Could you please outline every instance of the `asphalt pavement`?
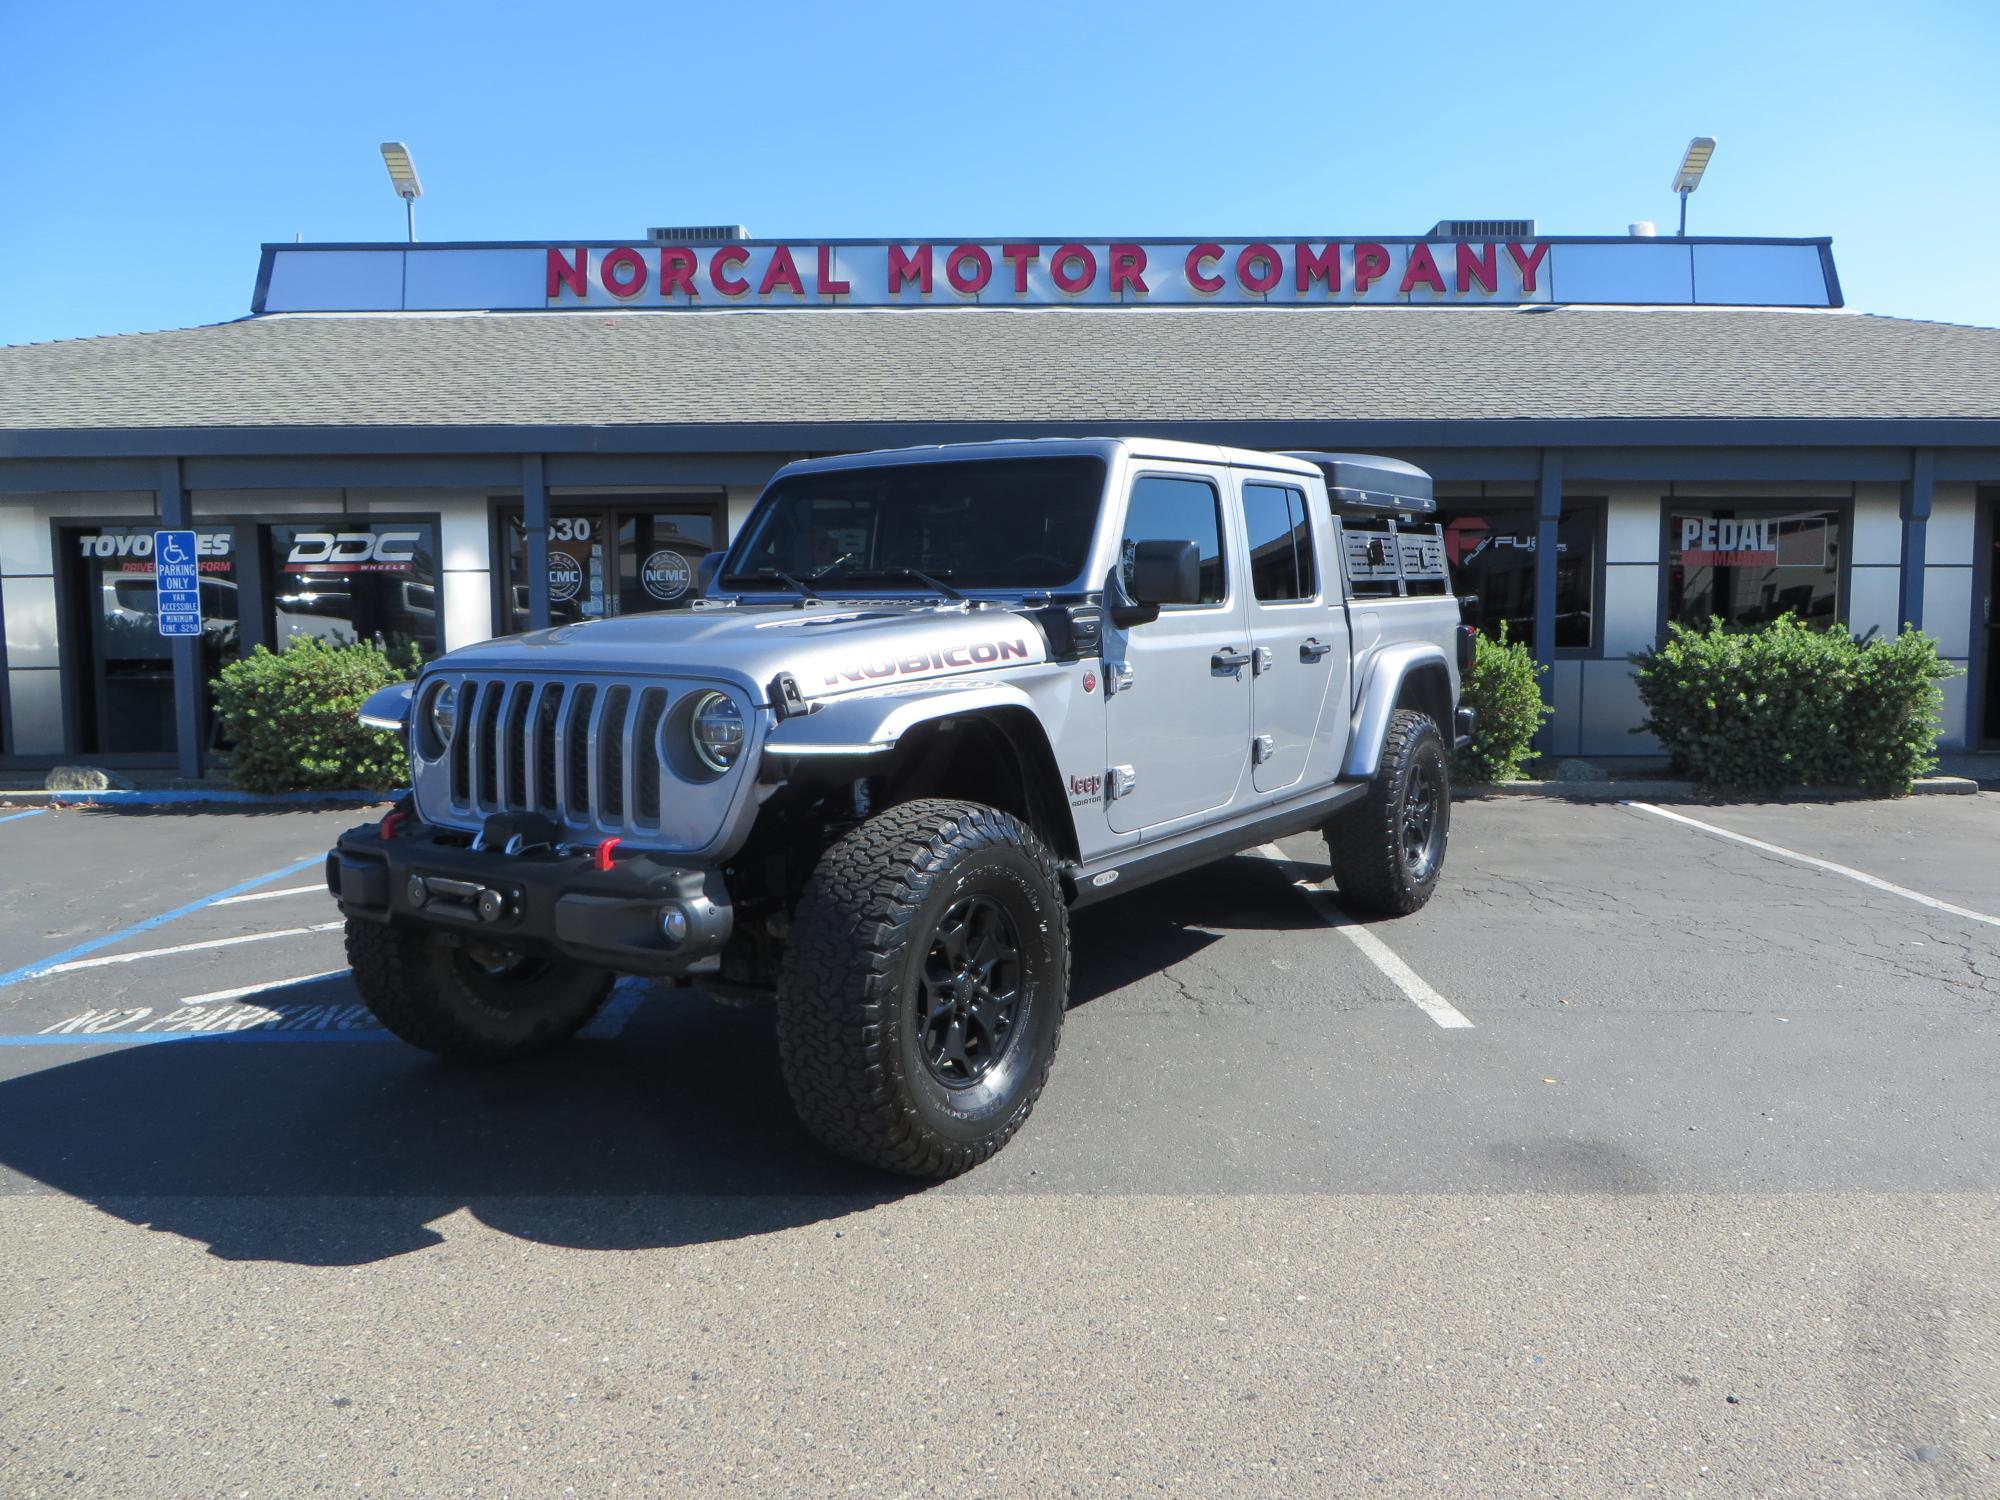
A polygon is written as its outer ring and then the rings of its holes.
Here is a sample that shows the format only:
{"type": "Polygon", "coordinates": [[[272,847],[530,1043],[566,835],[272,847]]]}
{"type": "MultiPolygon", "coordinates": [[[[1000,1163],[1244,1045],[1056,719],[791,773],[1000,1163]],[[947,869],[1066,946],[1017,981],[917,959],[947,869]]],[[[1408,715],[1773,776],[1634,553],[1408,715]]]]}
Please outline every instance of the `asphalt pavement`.
{"type": "Polygon", "coordinates": [[[844,1168],[819,1154],[788,1114],[765,1016],[631,980],[583,1038],[558,1056],[498,1070],[442,1065],[376,1030],[348,982],[317,860],[358,811],[44,812],[0,823],[0,1492],[10,1496],[671,1495],[1983,1495],[2000,1493],[2000,1023],[2000,796],[1882,803],[1637,807],[1516,798],[1458,804],[1443,886],[1418,917],[1357,926],[1340,912],[1317,841],[1298,838],[1077,914],[1074,1000],[1056,1073],[1028,1129],[991,1164],[931,1188],[844,1168]]]}

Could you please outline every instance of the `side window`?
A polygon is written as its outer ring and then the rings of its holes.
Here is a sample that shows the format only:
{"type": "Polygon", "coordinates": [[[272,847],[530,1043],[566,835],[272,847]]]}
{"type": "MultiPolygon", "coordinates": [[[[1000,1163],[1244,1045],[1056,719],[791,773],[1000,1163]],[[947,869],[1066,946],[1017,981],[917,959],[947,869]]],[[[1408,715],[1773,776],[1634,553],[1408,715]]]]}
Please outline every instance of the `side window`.
{"type": "Polygon", "coordinates": [[[1317,592],[1316,569],[1310,525],[1303,493],[1288,487],[1260,484],[1244,484],[1243,495],[1254,595],[1260,602],[1286,602],[1309,599],[1317,592]]]}
{"type": "Polygon", "coordinates": [[[1127,510],[1120,557],[1128,578],[1134,543],[1145,540],[1178,540],[1195,542],[1200,553],[1201,604],[1220,603],[1226,592],[1222,543],[1222,523],[1219,497],[1213,484],[1201,479],[1150,475],[1135,481],[1127,510]]]}

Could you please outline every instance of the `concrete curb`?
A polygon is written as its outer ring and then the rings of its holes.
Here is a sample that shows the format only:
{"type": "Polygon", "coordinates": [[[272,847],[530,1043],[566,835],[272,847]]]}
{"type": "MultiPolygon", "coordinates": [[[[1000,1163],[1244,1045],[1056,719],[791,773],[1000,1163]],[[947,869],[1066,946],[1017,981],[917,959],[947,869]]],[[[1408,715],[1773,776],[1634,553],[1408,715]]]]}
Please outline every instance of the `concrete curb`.
{"type": "MultiPolygon", "coordinates": [[[[1549,797],[1582,801],[1700,802],[1785,801],[1823,802],[1884,799],[1862,789],[1838,787],[1823,788],[1791,787],[1772,795],[1744,793],[1725,796],[1704,792],[1685,780],[1635,778],[1603,781],[1522,781],[1458,786],[1453,789],[1453,800],[1471,800],[1492,797],[1549,797]]],[[[1981,790],[1978,782],[1966,777],[1937,776],[1919,779],[1912,787],[1912,796],[1975,795],[1981,790]]]]}
{"type": "Polygon", "coordinates": [[[96,805],[109,807],[130,806],[220,805],[249,808],[385,803],[405,795],[407,789],[388,791],[308,791],[264,794],[222,788],[190,788],[86,791],[29,790],[0,792],[0,805],[17,804],[56,807],[96,805]]]}

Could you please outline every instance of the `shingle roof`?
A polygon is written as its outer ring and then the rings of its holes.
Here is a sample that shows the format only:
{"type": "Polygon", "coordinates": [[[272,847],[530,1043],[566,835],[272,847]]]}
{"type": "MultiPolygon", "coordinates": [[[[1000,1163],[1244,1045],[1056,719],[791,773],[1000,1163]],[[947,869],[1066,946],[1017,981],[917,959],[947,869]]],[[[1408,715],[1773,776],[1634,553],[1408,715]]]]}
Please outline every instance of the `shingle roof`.
{"type": "Polygon", "coordinates": [[[0,348],[0,430],[145,428],[606,426],[698,423],[1091,422],[1111,428],[1185,422],[1650,418],[2000,418],[2000,331],[1857,315],[1747,311],[1288,309],[965,310],[269,317],[194,329],[0,348]]]}

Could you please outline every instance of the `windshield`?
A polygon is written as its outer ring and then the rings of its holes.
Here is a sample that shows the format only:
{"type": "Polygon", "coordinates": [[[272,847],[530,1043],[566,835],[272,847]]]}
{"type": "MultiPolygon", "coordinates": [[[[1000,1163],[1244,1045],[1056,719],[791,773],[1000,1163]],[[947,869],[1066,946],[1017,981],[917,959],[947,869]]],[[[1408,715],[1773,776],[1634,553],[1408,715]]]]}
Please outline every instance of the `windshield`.
{"type": "Polygon", "coordinates": [[[722,579],[730,587],[791,589],[804,582],[817,592],[837,591],[843,581],[866,582],[932,593],[941,583],[955,590],[1056,588],[1074,582],[1084,567],[1105,481],[1105,462],[1094,456],[929,462],[796,475],[781,479],[769,490],[729,557],[722,579]]]}

